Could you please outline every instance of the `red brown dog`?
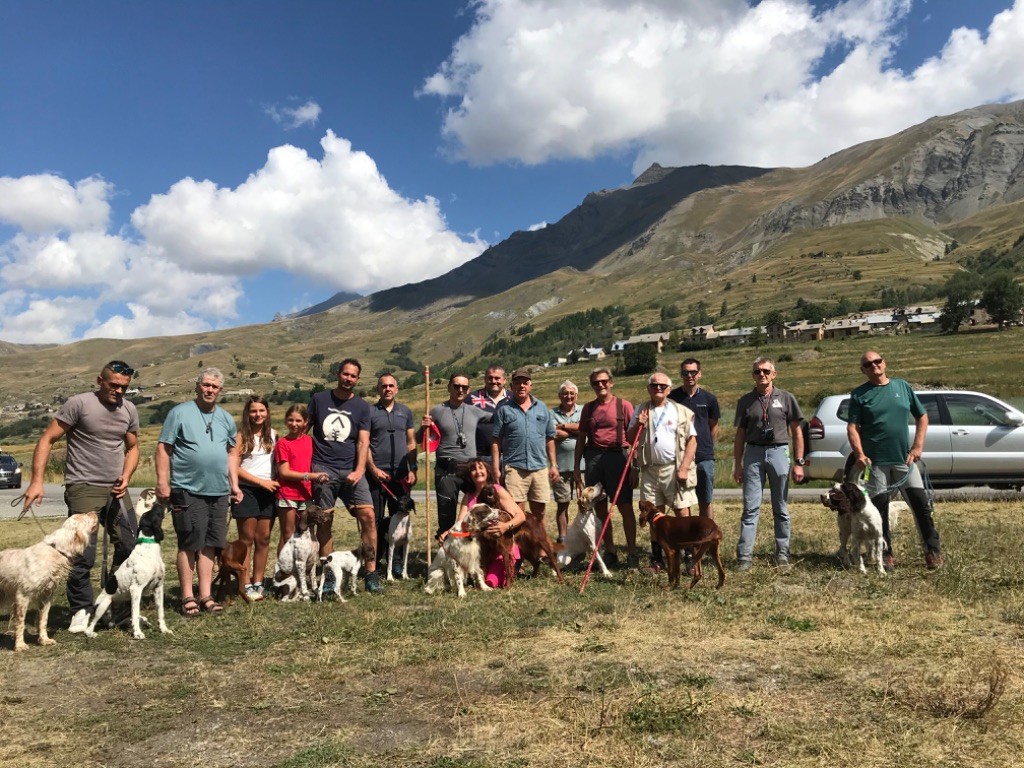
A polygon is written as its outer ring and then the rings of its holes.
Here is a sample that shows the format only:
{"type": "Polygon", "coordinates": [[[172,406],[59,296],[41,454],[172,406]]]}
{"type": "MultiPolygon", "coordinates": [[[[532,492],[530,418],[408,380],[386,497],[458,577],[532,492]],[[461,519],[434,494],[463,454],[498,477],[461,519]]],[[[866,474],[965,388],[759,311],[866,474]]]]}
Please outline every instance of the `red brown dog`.
{"type": "Polygon", "coordinates": [[[719,580],[716,588],[721,588],[725,581],[725,572],[720,556],[719,550],[723,535],[718,525],[711,518],[696,516],[669,516],[659,511],[655,505],[647,501],[640,501],[639,506],[640,511],[639,522],[641,527],[650,522],[651,538],[659,542],[667,554],[669,583],[666,589],[674,589],[679,587],[681,551],[687,548],[693,548],[693,574],[689,589],[693,588],[702,577],[701,561],[705,552],[710,551],[713,556],[719,575],[719,580]]]}
{"type": "Polygon", "coordinates": [[[225,547],[217,552],[218,574],[215,582],[217,586],[217,601],[226,604],[230,603],[230,591],[232,576],[237,580],[237,593],[247,603],[251,601],[245,590],[245,586],[248,582],[248,556],[247,547],[238,540],[227,542],[225,547]],[[224,603],[227,595],[228,602],[224,603]]]}

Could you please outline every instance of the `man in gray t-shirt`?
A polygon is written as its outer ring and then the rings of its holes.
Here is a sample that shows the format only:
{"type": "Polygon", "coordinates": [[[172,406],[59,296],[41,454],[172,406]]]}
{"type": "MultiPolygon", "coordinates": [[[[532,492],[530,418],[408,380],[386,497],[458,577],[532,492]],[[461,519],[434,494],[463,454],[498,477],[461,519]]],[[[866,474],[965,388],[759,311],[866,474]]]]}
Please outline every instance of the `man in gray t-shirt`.
{"type": "MultiPolygon", "coordinates": [[[[139,461],[138,437],[139,421],[135,405],[123,398],[135,371],[123,361],[112,361],[103,367],[97,379],[97,391],[74,395],[65,402],[36,444],[32,461],[32,478],[25,495],[25,508],[40,502],[44,495],[45,472],[53,445],[63,437],[67,439],[64,497],[69,515],[105,509],[111,497],[123,499],[125,504],[132,504],[126,490],[139,461]]],[[[93,599],[90,571],[95,561],[96,539],[95,533],[87,550],[72,566],[67,583],[67,595],[72,618],[68,631],[75,633],[84,631],[88,626],[93,599]]],[[[111,537],[115,535],[116,526],[110,526],[111,537]]]]}
{"type": "Polygon", "coordinates": [[[449,400],[431,409],[430,414],[423,417],[417,441],[422,442],[423,429],[429,430],[433,424],[440,433],[440,440],[436,454],[435,481],[438,521],[437,534],[448,530],[455,523],[459,492],[463,481],[462,470],[466,462],[478,456],[476,437],[478,423],[490,423],[493,419],[493,414],[465,403],[469,389],[469,378],[463,374],[455,374],[450,377],[448,385],[449,400]]]}

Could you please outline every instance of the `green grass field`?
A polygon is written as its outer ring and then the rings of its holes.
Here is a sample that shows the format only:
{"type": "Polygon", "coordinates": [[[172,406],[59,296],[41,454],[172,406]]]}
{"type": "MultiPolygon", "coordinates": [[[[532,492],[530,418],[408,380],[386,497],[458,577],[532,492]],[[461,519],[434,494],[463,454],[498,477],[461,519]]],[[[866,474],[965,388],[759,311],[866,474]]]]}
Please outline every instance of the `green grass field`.
{"type": "MultiPolygon", "coordinates": [[[[372,766],[450,768],[677,766],[1006,766],[1018,763],[1024,744],[1020,643],[1024,629],[1024,529],[1019,502],[940,503],[935,517],[946,548],[945,568],[925,571],[910,518],[901,521],[896,534],[897,572],[887,577],[844,572],[837,565],[834,515],[815,503],[792,504],[794,569],[782,573],[770,564],[770,518],[763,519],[752,572],[729,571],[724,589],[715,592],[713,571],[692,591],[663,592],[665,579],[630,571],[592,580],[581,596],[578,573],[560,587],[545,568],[538,580],[520,579],[509,591],[428,596],[422,592],[423,546],[414,547],[415,580],[388,586],[384,594],[322,604],[235,603],[221,616],[189,620],[171,613],[172,636],[150,630],[144,642],[112,630],[91,641],[62,631],[69,617],[62,596],[50,616],[57,646],[12,654],[10,637],[1,640],[0,763],[15,766],[372,766]]],[[[739,502],[719,502],[727,570],[733,565],[739,502]]],[[[0,522],[0,546],[24,545],[40,538],[35,523],[0,522]]],[[[342,513],[334,524],[339,547],[355,544],[354,523],[342,513]]],[[[171,567],[168,608],[175,609],[179,590],[171,567]]],[[[170,568],[173,545],[168,539],[163,550],[170,568]]]]}

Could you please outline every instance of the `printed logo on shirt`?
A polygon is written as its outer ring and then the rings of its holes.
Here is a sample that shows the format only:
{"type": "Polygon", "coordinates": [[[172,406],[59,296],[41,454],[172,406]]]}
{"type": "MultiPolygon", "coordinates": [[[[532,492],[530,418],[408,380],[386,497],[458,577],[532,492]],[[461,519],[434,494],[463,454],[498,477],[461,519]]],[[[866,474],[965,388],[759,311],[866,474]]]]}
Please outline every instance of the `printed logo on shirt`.
{"type": "Polygon", "coordinates": [[[328,441],[343,442],[349,438],[352,430],[351,421],[347,413],[341,411],[333,408],[328,408],[328,414],[323,421],[321,427],[324,439],[328,441]]]}

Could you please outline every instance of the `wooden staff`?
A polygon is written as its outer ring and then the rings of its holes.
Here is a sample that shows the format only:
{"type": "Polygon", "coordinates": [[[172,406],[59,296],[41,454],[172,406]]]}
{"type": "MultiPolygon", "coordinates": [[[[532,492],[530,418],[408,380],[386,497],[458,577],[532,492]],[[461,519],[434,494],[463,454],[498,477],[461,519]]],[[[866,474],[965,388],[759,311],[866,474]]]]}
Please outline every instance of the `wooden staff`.
{"type": "MultiPolygon", "coordinates": [[[[424,461],[425,471],[424,477],[426,494],[424,507],[425,511],[424,525],[426,544],[426,561],[429,569],[431,564],[432,550],[432,541],[430,521],[430,456],[429,443],[431,430],[427,427],[423,432],[424,461]]],[[[430,414],[430,374],[429,365],[424,370],[425,380],[425,403],[426,415],[430,414]]]]}

